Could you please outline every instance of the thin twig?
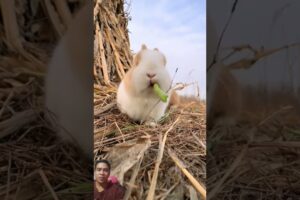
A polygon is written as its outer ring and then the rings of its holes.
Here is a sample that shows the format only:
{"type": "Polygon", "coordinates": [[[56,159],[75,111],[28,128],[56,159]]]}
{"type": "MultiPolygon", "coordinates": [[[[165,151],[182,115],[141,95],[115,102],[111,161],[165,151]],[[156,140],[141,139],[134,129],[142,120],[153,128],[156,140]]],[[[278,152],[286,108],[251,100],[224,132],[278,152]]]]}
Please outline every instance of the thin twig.
{"type": "Polygon", "coordinates": [[[154,171],[151,181],[151,183],[148,194],[146,199],[149,200],[153,200],[155,195],[155,191],[157,180],[159,168],[161,162],[163,157],[164,149],[166,141],[168,134],[174,127],[179,120],[180,118],[178,117],[175,121],[170,127],[164,135],[162,142],[160,139],[159,151],[158,154],[154,171]]]}
{"type": "Polygon", "coordinates": [[[186,176],[190,181],[192,184],[202,196],[206,199],[206,190],[188,171],[182,162],[174,152],[170,149],[168,149],[168,153],[169,155],[175,163],[186,176]]]}
{"type": "Polygon", "coordinates": [[[57,195],[53,189],[50,183],[49,182],[47,177],[42,169],[39,169],[38,171],[44,183],[47,187],[49,190],[51,194],[54,199],[55,200],[59,200],[58,196],[57,195]]]}

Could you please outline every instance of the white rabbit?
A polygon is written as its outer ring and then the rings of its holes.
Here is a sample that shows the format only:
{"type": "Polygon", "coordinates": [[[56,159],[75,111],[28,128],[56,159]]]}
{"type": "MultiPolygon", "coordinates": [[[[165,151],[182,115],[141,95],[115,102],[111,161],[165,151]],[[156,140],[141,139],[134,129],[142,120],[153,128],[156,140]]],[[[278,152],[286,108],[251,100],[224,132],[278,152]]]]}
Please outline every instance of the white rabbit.
{"type": "Polygon", "coordinates": [[[82,8],[81,8],[69,26],[65,34],[59,42],[54,52],[47,70],[45,85],[46,101],[46,106],[49,111],[46,115],[56,127],[56,131],[61,138],[74,144],[80,148],[90,159],[93,155],[93,69],[93,19],[92,15],[93,11],[91,3],[89,3],[82,8]]]}
{"type": "Polygon", "coordinates": [[[167,93],[169,97],[171,93],[170,86],[171,88],[171,79],[168,72],[166,68],[166,59],[163,53],[161,53],[156,47],[154,50],[150,50],[144,45],[142,45],[141,50],[136,54],[134,58],[133,67],[128,71],[123,79],[120,84],[117,93],[117,105],[121,112],[126,114],[133,120],[138,121],[142,123],[145,122],[150,125],[155,125],[156,123],[164,114],[168,105],[170,98],[165,103],[160,101],[159,97],[155,94],[152,87],[154,83],[158,83],[162,90],[167,93]]]}
{"type": "MultiPolygon", "coordinates": [[[[208,91],[207,102],[207,119],[208,127],[210,128],[215,125],[234,125],[240,113],[241,105],[241,89],[239,83],[228,68],[217,59],[216,60],[215,64],[208,70],[207,75],[207,85],[208,91]]],[[[210,17],[208,17],[207,30],[207,66],[211,65],[213,61],[213,57],[216,52],[218,39],[217,34],[210,17]]]]}

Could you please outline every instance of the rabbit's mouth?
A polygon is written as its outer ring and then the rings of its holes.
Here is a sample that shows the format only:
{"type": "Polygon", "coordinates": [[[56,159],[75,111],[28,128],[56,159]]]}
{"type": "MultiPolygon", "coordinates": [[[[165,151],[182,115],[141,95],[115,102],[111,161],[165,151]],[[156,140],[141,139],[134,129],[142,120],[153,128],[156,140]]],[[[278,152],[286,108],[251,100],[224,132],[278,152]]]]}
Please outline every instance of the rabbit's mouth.
{"type": "Polygon", "coordinates": [[[155,83],[158,83],[156,81],[152,80],[150,80],[149,83],[149,87],[153,87],[155,83]]]}

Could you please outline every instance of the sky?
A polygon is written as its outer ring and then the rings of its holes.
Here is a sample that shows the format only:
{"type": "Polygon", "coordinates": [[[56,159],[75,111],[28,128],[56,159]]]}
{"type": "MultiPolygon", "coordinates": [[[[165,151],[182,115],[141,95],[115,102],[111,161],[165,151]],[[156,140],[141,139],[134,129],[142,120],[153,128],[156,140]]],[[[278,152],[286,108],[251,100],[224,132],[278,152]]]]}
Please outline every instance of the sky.
{"type": "Polygon", "coordinates": [[[174,83],[197,83],[189,87],[178,93],[189,95],[197,95],[196,89],[196,85],[198,85],[201,99],[205,99],[206,95],[206,9],[206,0],[192,0],[188,1],[184,0],[127,0],[129,3],[129,7],[124,8],[129,12],[131,19],[128,26],[131,49],[135,54],[139,50],[142,44],[146,44],[149,49],[157,48],[164,53],[167,59],[167,68],[172,78],[175,74],[174,83]],[[179,69],[175,75],[176,68],[179,69]]]}

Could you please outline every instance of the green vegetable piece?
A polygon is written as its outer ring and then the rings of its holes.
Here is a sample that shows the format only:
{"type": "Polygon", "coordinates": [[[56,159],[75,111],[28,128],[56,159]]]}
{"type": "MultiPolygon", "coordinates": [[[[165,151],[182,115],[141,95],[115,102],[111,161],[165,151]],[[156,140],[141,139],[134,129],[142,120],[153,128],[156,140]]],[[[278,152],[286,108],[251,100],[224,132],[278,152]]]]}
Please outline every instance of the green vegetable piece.
{"type": "Polygon", "coordinates": [[[161,101],[166,102],[167,102],[168,95],[163,91],[157,83],[156,82],[153,86],[154,91],[158,97],[159,97],[161,101]]]}

